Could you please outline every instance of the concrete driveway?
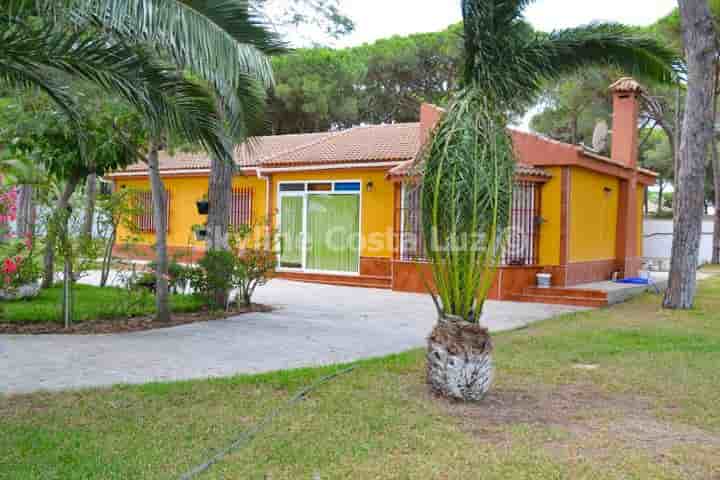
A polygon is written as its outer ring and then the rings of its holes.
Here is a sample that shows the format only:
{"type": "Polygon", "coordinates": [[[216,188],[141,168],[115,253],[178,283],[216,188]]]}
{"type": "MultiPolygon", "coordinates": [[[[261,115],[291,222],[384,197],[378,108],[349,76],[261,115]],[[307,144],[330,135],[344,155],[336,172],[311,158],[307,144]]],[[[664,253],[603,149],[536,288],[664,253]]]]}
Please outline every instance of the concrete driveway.
{"type": "MultiPolygon", "coordinates": [[[[222,320],[143,332],[108,335],[0,335],[0,393],[18,393],[46,389],[52,390],[118,384],[227,376],[240,373],[253,373],[350,361],[399,352],[422,346],[435,321],[434,307],[428,295],[400,293],[384,290],[331,286],[274,280],[257,292],[256,301],[275,306],[276,310],[270,313],[253,313],[222,320]]],[[[490,301],[482,321],[494,331],[513,329],[562,313],[581,310],[575,307],[490,301]]]]}

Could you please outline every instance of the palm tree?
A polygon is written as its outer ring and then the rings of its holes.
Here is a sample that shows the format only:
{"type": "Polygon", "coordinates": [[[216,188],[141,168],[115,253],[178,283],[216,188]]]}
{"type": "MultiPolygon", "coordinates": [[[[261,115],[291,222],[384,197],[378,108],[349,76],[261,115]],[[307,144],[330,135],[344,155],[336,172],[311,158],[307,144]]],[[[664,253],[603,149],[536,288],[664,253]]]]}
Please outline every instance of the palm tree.
{"type": "Polygon", "coordinates": [[[433,296],[440,318],[429,339],[428,360],[428,382],[437,393],[467,400],[478,400],[487,392],[492,378],[491,343],[488,331],[479,325],[485,300],[494,278],[510,217],[515,158],[511,139],[507,131],[509,113],[520,111],[535,100],[544,82],[587,66],[610,63],[631,72],[667,81],[673,78],[672,64],[677,55],[653,39],[620,24],[600,23],[548,33],[535,33],[523,20],[522,13],[532,0],[463,0],[461,4],[464,23],[464,67],[461,90],[455,94],[444,118],[440,123],[418,166],[423,176],[421,204],[426,248],[437,292],[433,296]]]}
{"type": "MultiPolygon", "coordinates": [[[[189,80],[173,65],[160,61],[154,51],[143,45],[128,43],[126,33],[109,26],[98,27],[97,22],[88,22],[82,30],[69,28],[67,23],[59,21],[62,14],[73,18],[81,12],[72,11],[63,3],[50,10],[29,2],[20,2],[17,9],[10,8],[0,13],[0,20],[4,27],[0,35],[0,81],[9,85],[38,88],[43,91],[64,111],[79,133],[82,147],[82,119],[72,94],[71,79],[79,79],[96,85],[108,94],[121,97],[140,112],[151,135],[158,137],[162,132],[175,132],[189,141],[200,143],[209,151],[221,158],[230,157],[213,97],[203,85],[189,80]],[[26,3],[33,4],[30,10],[26,3]]],[[[70,178],[56,211],[64,210],[80,178],[70,178]]],[[[46,286],[53,282],[52,257],[48,255],[44,282],[46,286]]]]}
{"type": "MultiPolygon", "coordinates": [[[[233,148],[261,130],[267,90],[273,87],[272,69],[267,56],[284,51],[283,45],[246,0],[215,0],[200,2],[185,0],[71,0],[75,7],[84,13],[86,21],[99,21],[116,29],[122,30],[143,41],[149,42],[172,58],[179,68],[187,69],[210,84],[215,92],[233,148]]],[[[209,188],[208,249],[228,249],[229,212],[235,164],[211,152],[211,170],[209,188]]],[[[166,282],[168,261],[166,229],[156,228],[156,247],[158,318],[163,319],[169,315],[167,304],[168,287],[166,282]]],[[[165,222],[165,190],[157,164],[157,147],[148,154],[149,173],[153,192],[155,225],[165,222]]],[[[156,147],[162,142],[153,142],[156,147]]]]}

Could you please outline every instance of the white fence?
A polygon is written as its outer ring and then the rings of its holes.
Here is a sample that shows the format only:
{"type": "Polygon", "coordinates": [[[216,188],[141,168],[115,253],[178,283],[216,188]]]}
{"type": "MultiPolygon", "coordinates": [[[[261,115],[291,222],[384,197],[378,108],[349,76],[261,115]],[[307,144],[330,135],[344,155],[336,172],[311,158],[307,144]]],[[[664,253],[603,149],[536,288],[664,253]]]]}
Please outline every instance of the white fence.
{"type": "MultiPolygon", "coordinates": [[[[669,219],[645,219],[644,222],[643,256],[647,258],[654,258],[661,259],[670,258],[672,246],[673,222],[669,219]]],[[[712,221],[703,221],[703,233],[701,243],[699,259],[699,264],[707,263],[711,260],[712,252],[712,238],[714,225],[712,221]]]]}

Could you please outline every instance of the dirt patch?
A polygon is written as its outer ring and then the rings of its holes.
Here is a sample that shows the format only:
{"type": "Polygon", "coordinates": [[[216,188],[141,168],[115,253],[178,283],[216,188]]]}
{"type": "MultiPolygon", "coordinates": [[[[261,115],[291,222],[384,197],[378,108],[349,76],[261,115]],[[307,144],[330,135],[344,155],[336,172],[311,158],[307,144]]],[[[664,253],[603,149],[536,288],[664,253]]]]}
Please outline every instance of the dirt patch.
{"type": "Polygon", "coordinates": [[[444,409],[452,415],[463,419],[466,426],[481,433],[486,427],[495,432],[497,427],[518,424],[523,424],[567,427],[601,413],[615,413],[619,410],[628,411],[647,409],[649,404],[640,398],[611,396],[599,392],[590,385],[575,384],[562,386],[554,390],[544,389],[532,392],[522,389],[493,389],[479,404],[474,404],[439,400],[444,409]]]}
{"type": "MultiPolygon", "coordinates": [[[[641,396],[610,394],[599,391],[591,385],[573,384],[549,388],[544,386],[531,391],[527,389],[493,389],[479,404],[468,404],[439,399],[435,399],[448,414],[458,419],[461,428],[470,433],[482,444],[507,444],[513,442],[513,426],[541,427],[541,432],[553,431],[559,434],[544,439],[539,447],[550,455],[563,461],[582,458],[601,463],[611,463],[617,459],[618,453],[633,450],[675,468],[680,467],[673,459],[673,449],[695,447],[720,453],[720,435],[692,426],[662,420],[653,414],[650,400],[641,396]]],[[[706,478],[707,471],[696,472],[681,468],[688,478],[706,478]]]]}
{"type": "Polygon", "coordinates": [[[0,334],[77,334],[81,335],[104,334],[135,332],[172,327],[181,325],[219,320],[248,313],[259,312],[269,312],[274,309],[270,306],[259,304],[254,304],[249,307],[241,307],[229,312],[219,312],[207,310],[191,313],[183,313],[173,314],[170,322],[156,322],[153,316],[147,316],[127,318],[108,319],[77,323],[66,329],[63,325],[56,323],[36,323],[30,324],[0,323],[0,334]]]}

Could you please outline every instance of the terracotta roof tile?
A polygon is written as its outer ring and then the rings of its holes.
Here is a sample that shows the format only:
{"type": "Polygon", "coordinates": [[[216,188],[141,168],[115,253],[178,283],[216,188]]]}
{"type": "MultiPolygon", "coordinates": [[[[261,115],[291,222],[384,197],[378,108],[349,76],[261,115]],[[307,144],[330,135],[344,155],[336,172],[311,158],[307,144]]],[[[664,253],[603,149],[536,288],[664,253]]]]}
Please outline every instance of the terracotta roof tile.
{"type": "MultiPolygon", "coordinates": [[[[420,147],[420,131],[418,123],[399,124],[358,127],[336,132],[284,135],[258,137],[252,144],[239,146],[235,153],[235,160],[238,165],[246,168],[260,166],[267,167],[348,163],[366,163],[396,160],[400,161],[413,158],[420,147]]],[[[193,153],[175,152],[172,156],[166,152],[160,152],[160,170],[210,169],[210,158],[204,153],[193,153]]],[[[141,172],[147,169],[146,163],[140,162],[127,168],[126,172],[141,172]]]]}
{"type": "Polygon", "coordinates": [[[614,92],[643,92],[644,90],[641,84],[631,77],[623,77],[618,80],[612,84],[609,89],[614,92]]]}
{"type": "MultiPolygon", "coordinates": [[[[518,163],[515,170],[517,175],[538,176],[536,177],[552,178],[551,174],[541,168],[534,167],[530,165],[522,163],[518,163]]],[[[411,161],[406,161],[393,168],[388,171],[388,176],[396,178],[411,176],[415,160],[409,160],[411,161]]]]}

